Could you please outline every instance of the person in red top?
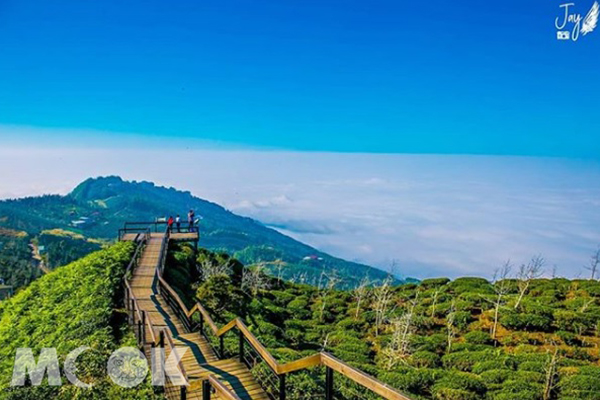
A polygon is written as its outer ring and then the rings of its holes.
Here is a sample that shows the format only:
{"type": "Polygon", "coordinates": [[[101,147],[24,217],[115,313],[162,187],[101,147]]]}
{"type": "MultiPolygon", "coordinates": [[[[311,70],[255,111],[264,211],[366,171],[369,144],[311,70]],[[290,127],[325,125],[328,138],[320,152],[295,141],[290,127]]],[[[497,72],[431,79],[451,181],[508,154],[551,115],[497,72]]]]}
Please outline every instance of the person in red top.
{"type": "Polygon", "coordinates": [[[170,216],[167,222],[168,227],[168,231],[170,232],[172,231],[172,227],[174,222],[174,220],[172,216],[170,216]]]}

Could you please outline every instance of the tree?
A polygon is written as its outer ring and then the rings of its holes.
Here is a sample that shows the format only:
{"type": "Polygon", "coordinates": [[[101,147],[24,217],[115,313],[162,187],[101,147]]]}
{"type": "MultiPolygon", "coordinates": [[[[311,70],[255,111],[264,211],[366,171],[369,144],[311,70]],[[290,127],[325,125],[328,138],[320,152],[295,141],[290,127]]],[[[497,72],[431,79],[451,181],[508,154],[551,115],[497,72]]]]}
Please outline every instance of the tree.
{"type": "Polygon", "coordinates": [[[319,283],[318,298],[320,299],[319,316],[319,320],[323,321],[324,314],[327,304],[327,300],[329,295],[341,280],[338,276],[335,270],[328,276],[323,270],[319,279],[319,283]]]}
{"type": "Polygon", "coordinates": [[[260,263],[251,268],[244,268],[243,272],[242,281],[242,290],[253,297],[257,295],[260,290],[268,289],[269,284],[267,277],[265,273],[265,267],[263,263],[260,263]]]}
{"type": "Polygon", "coordinates": [[[453,340],[456,334],[454,325],[456,314],[456,309],[455,300],[453,300],[450,307],[449,312],[446,318],[447,340],[447,353],[450,353],[453,340]]]}
{"type": "Polygon", "coordinates": [[[519,269],[517,276],[518,281],[519,295],[514,307],[515,311],[518,308],[523,298],[527,292],[529,288],[530,284],[532,280],[538,278],[542,275],[545,262],[544,258],[540,255],[532,257],[528,264],[522,264],[519,269]]]}
{"type": "Polygon", "coordinates": [[[600,245],[595,252],[593,254],[590,259],[590,263],[589,267],[583,267],[586,269],[590,271],[591,275],[590,280],[595,280],[596,278],[596,274],[598,270],[598,266],[600,265],[600,245]]]}
{"type": "Polygon", "coordinates": [[[282,281],[283,277],[282,276],[283,268],[285,264],[285,263],[282,259],[278,259],[274,261],[275,266],[276,264],[277,274],[277,279],[280,281],[282,281]]]}
{"type": "Polygon", "coordinates": [[[509,274],[512,267],[510,260],[507,260],[501,268],[495,271],[493,281],[493,288],[496,294],[496,299],[494,305],[494,321],[492,331],[492,340],[496,341],[497,328],[499,316],[499,312],[501,305],[503,301],[503,297],[508,293],[509,289],[509,283],[507,279],[509,274]]]}
{"type": "Polygon", "coordinates": [[[371,283],[367,275],[361,281],[358,287],[353,290],[353,296],[357,304],[356,308],[355,319],[359,319],[358,318],[360,311],[361,304],[368,291],[368,287],[371,283]]]}
{"type": "Polygon", "coordinates": [[[392,299],[392,285],[393,279],[391,275],[383,281],[381,285],[375,288],[374,292],[375,302],[374,309],[376,318],[375,325],[375,331],[377,337],[380,332],[381,325],[382,325],[388,312],[388,309],[392,299]]]}
{"type": "Polygon", "coordinates": [[[433,297],[431,309],[431,318],[434,318],[435,314],[438,297],[443,288],[439,287],[438,287],[433,294],[433,297]]]}
{"type": "Polygon", "coordinates": [[[410,341],[415,329],[414,328],[413,320],[415,313],[415,308],[418,302],[418,297],[419,293],[417,290],[415,298],[411,302],[408,311],[400,317],[392,320],[390,324],[392,328],[392,337],[390,342],[383,351],[383,354],[386,359],[386,366],[389,371],[391,369],[396,365],[410,355],[410,341]]]}
{"type": "Polygon", "coordinates": [[[215,259],[207,257],[203,257],[197,265],[198,272],[199,272],[203,280],[206,281],[213,277],[220,276],[227,276],[231,275],[232,271],[231,265],[228,261],[224,262],[219,262],[215,259]]]}
{"type": "Polygon", "coordinates": [[[556,348],[552,356],[548,360],[544,369],[545,371],[545,378],[544,387],[543,400],[550,400],[552,397],[552,393],[556,385],[556,380],[558,376],[557,366],[558,358],[558,348],[556,348]]]}

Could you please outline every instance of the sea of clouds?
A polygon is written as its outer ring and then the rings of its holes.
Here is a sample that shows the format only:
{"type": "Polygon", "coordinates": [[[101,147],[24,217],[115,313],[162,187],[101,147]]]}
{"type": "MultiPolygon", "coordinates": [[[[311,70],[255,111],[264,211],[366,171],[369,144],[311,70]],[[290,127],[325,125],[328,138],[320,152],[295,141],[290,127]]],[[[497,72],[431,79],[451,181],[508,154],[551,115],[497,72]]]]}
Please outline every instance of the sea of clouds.
{"type": "Polygon", "coordinates": [[[148,180],[164,186],[172,186],[218,203],[238,214],[252,217],[293,237],[334,255],[387,269],[395,264],[397,273],[418,278],[471,275],[490,278],[496,268],[509,258],[517,265],[538,254],[545,256],[547,275],[554,269],[559,275],[588,277],[584,267],[600,242],[600,162],[560,159],[477,156],[310,153],[305,152],[182,148],[177,146],[144,148],[129,145],[102,148],[38,146],[33,143],[27,146],[13,144],[0,148],[0,198],[18,197],[48,193],[67,193],[78,183],[91,176],[118,175],[130,180],[148,180]]]}

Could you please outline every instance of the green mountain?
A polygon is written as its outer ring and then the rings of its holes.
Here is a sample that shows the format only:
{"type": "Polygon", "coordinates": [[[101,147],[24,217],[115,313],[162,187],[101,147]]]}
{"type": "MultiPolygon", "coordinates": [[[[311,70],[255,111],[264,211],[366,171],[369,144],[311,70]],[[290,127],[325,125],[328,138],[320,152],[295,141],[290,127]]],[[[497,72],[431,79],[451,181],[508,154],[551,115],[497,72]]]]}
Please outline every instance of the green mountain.
{"type": "Polygon", "coordinates": [[[284,278],[307,283],[315,283],[322,280],[323,271],[328,276],[337,275],[341,280],[340,287],[356,286],[366,275],[375,283],[386,278],[386,272],[361,264],[347,261],[326,254],[280,233],[255,220],[237,215],[214,203],[195,197],[189,192],[157,186],[150,182],[129,182],[117,177],[103,177],[84,181],[66,196],[50,195],[4,201],[0,202],[0,226],[37,235],[46,230],[62,229],[78,233],[87,238],[115,239],[117,231],[127,221],[153,221],[158,217],[180,214],[184,220],[189,210],[194,209],[197,215],[203,216],[200,224],[201,246],[216,251],[227,252],[247,264],[262,262],[270,272],[284,278]]]}

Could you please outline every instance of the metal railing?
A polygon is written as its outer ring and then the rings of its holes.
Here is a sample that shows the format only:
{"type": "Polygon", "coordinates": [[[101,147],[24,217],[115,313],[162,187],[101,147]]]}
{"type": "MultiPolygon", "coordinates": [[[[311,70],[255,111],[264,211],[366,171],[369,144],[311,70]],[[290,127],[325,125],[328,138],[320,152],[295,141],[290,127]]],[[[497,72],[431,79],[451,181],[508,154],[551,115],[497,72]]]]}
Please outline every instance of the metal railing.
{"type": "MultiPolygon", "coordinates": [[[[118,239],[121,241],[126,234],[130,234],[145,233],[147,230],[151,233],[161,233],[165,231],[168,225],[166,221],[156,221],[152,222],[126,222],[123,228],[119,229],[118,234],[118,239]]],[[[170,230],[173,233],[198,233],[199,228],[197,223],[190,223],[186,221],[182,221],[179,226],[174,222],[170,230]]]]}

